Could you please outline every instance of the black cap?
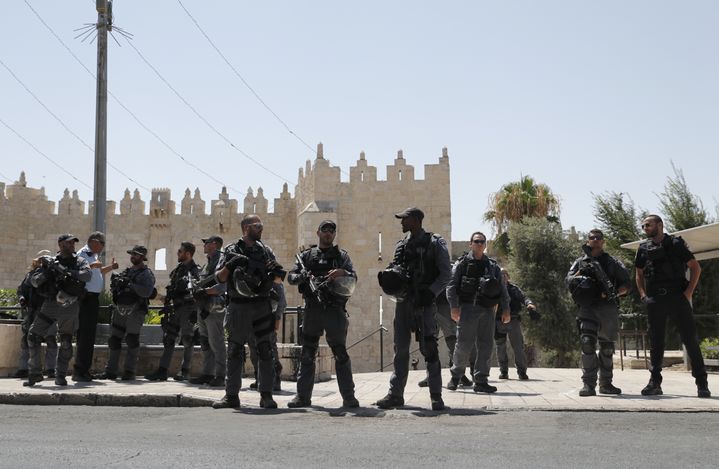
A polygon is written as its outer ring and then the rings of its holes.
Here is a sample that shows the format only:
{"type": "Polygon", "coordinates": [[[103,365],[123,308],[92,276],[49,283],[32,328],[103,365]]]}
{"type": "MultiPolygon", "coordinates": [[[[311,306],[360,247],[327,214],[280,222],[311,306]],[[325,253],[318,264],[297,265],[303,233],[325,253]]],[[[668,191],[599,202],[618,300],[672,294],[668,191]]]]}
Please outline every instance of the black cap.
{"type": "Polygon", "coordinates": [[[147,253],[148,251],[146,247],[141,245],[135,245],[132,249],[127,251],[128,254],[134,255],[138,255],[142,256],[145,261],[147,261],[147,253]]]}
{"type": "Polygon", "coordinates": [[[395,214],[395,217],[399,219],[410,217],[414,217],[421,221],[423,220],[424,216],[423,211],[418,208],[414,207],[409,207],[403,211],[395,214]]]}
{"type": "Polygon", "coordinates": [[[205,238],[201,239],[204,245],[205,244],[212,242],[216,243],[219,247],[223,245],[223,239],[218,236],[214,235],[207,238],[205,238]]]}
{"type": "Polygon", "coordinates": [[[58,242],[66,241],[71,240],[76,241],[74,242],[79,242],[79,239],[75,236],[73,234],[65,233],[67,234],[60,235],[58,238],[58,242]]]}
{"type": "Polygon", "coordinates": [[[318,230],[320,230],[324,227],[327,226],[331,226],[335,229],[337,228],[336,224],[334,221],[327,219],[322,221],[321,221],[318,227],[318,230]]]}

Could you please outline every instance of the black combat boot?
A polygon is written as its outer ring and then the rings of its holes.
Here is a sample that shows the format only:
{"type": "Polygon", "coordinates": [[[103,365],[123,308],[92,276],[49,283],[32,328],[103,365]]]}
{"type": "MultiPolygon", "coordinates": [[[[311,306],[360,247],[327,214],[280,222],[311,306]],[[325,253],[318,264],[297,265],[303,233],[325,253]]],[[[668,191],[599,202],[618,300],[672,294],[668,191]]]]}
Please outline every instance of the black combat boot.
{"type": "Polygon", "coordinates": [[[311,405],[311,399],[301,397],[299,394],[294,396],[292,400],[288,402],[287,406],[289,407],[287,408],[295,408],[310,407],[311,405]]]}
{"type": "Polygon", "coordinates": [[[189,379],[189,383],[192,384],[198,385],[207,384],[213,379],[213,375],[207,375],[203,374],[199,376],[189,379]]]}
{"type": "Polygon", "coordinates": [[[404,398],[401,396],[396,396],[388,393],[387,395],[374,403],[378,407],[382,409],[393,409],[404,405],[404,398]]]}
{"type": "Polygon", "coordinates": [[[357,408],[360,406],[359,402],[354,395],[345,398],[343,398],[343,407],[350,408],[357,408]]]}
{"type": "Polygon", "coordinates": [[[697,383],[697,396],[700,398],[709,398],[711,397],[711,393],[708,387],[708,383],[707,383],[706,379],[704,379],[697,383]]]}
{"type": "Polygon", "coordinates": [[[616,387],[611,383],[608,383],[604,384],[600,384],[599,389],[599,393],[601,394],[618,395],[622,393],[621,389],[616,387]]]}
{"type": "Polygon", "coordinates": [[[526,372],[527,371],[518,371],[518,376],[519,380],[529,380],[529,378],[526,372]]]}
{"type": "Polygon", "coordinates": [[[120,379],[122,380],[120,381],[132,381],[136,380],[136,373],[128,370],[125,370],[122,375],[120,379]]]}
{"type": "Polygon", "coordinates": [[[106,370],[102,373],[96,376],[96,379],[101,380],[115,380],[119,377],[118,376],[117,374],[106,370]]]}
{"type": "Polygon", "coordinates": [[[254,382],[249,385],[249,389],[253,390],[257,390],[258,388],[258,382],[256,379],[254,382]]]}
{"type": "Polygon", "coordinates": [[[91,382],[93,381],[93,377],[90,373],[86,371],[87,372],[74,372],[72,375],[72,380],[76,382],[91,382]]]}
{"type": "Polygon", "coordinates": [[[431,406],[433,411],[440,411],[445,409],[445,405],[441,396],[441,393],[431,393],[430,396],[431,402],[431,406]]]}
{"type": "Polygon", "coordinates": [[[190,370],[186,369],[183,368],[179,373],[174,376],[173,375],[173,380],[178,381],[185,381],[189,380],[190,376],[190,370]]]}
{"type": "Polygon", "coordinates": [[[425,378],[419,381],[418,383],[418,387],[427,387],[429,386],[428,382],[428,378],[426,376],[425,378]]]}
{"type": "Polygon", "coordinates": [[[661,381],[659,380],[650,379],[649,383],[642,389],[641,394],[645,396],[662,395],[663,393],[661,386],[661,381]]]}
{"type": "Polygon", "coordinates": [[[459,385],[460,379],[459,379],[455,377],[451,377],[446,386],[447,390],[455,391],[459,385]]]}
{"type": "Polygon", "coordinates": [[[498,379],[502,379],[505,380],[509,379],[508,372],[508,370],[500,370],[500,375],[499,373],[498,379]]]}
{"type": "Polygon", "coordinates": [[[54,368],[49,369],[43,370],[43,374],[48,378],[52,378],[51,379],[56,377],[56,373],[54,368]]]}
{"type": "Polygon", "coordinates": [[[18,369],[12,376],[14,378],[19,378],[17,379],[26,378],[29,376],[29,371],[28,369],[24,369],[22,370],[18,369]]]}
{"type": "Polygon", "coordinates": [[[267,409],[275,409],[277,408],[277,404],[274,400],[271,392],[261,392],[260,407],[267,409]]]}
{"type": "Polygon", "coordinates": [[[460,379],[460,385],[463,387],[469,387],[473,385],[473,382],[465,375],[463,375],[460,379]]]}
{"type": "Polygon", "coordinates": [[[167,379],[167,368],[161,367],[159,367],[158,370],[150,374],[146,375],[145,374],[145,379],[149,381],[166,381],[167,379]]]}
{"type": "Polygon", "coordinates": [[[211,387],[224,387],[226,383],[225,382],[225,377],[223,376],[216,376],[211,379],[207,384],[211,387]]]}
{"type": "Polygon", "coordinates": [[[59,386],[67,386],[68,384],[65,374],[57,373],[55,379],[55,384],[59,386]]]}
{"type": "Polygon", "coordinates": [[[212,404],[212,408],[215,409],[232,408],[236,409],[240,408],[240,400],[238,396],[231,396],[225,395],[221,400],[217,401],[212,404]]]}
{"type": "Polygon", "coordinates": [[[584,383],[583,387],[581,388],[579,392],[579,396],[584,397],[592,396],[596,396],[596,392],[595,387],[587,383],[584,383]]]}
{"type": "Polygon", "coordinates": [[[31,387],[35,385],[37,383],[43,381],[44,377],[42,374],[38,373],[29,373],[28,379],[29,380],[25,382],[24,381],[23,386],[31,387]]]}
{"type": "Polygon", "coordinates": [[[473,388],[474,392],[478,392],[485,393],[489,394],[494,393],[497,391],[497,387],[487,384],[489,383],[475,383],[473,388]]]}

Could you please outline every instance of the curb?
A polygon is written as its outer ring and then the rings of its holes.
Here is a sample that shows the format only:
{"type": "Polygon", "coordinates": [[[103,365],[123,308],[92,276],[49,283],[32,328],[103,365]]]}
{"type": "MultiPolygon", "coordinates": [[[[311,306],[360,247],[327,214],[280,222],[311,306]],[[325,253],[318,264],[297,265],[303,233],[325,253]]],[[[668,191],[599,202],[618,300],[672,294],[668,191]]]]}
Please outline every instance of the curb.
{"type": "Polygon", "coordinates": [[[81,393],[0,393],[0,404],[15,405],[68,405],[91,406],[148,407],[210,407],[215,400],[210,398],[194,396],[189,394],[115,394],[81,393]]]}

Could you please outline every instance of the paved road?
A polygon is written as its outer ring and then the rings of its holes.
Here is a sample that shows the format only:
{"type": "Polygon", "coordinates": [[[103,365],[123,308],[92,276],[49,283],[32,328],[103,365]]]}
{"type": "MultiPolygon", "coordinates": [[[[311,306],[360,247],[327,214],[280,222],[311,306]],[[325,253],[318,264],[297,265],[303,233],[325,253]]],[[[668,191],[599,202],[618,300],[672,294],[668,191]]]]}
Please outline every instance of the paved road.
{"type": "Polygon", "coordinates": [[[463,410],[448,414],[436,414],[418,409],[383,411],[364,408],[355,413],[338,413],[334,410],[308,412],[284,409],[270,413],[252,407],[238,411],[201,408],[164,408],[0,405],[0,467],[164,467],[356,467],[552,467],[714,467],[716,450],[715,428],[719,426],[719,413],[549,412],[463,410]]]}

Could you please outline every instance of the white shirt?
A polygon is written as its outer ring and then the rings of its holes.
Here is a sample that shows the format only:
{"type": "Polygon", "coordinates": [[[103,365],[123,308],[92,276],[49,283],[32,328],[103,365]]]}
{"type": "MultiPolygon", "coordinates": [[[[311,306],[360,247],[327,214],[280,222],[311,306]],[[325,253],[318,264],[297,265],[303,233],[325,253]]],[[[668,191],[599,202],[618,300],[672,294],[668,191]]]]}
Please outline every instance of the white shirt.
{"type": "MultiPolygon", "coordinates": [[[[92,277],[90,281],[85,284],[85,288],[88,292],[95,293],[101,293],[103,286],[103,276],[100,268],[92,268],[91,271],[92,277]]],[[[97,262],[99,258],[98,254],[93,253],[89,247],[86,245],[78,252],[78,256],[84,258],[90,264],[97,262]]]]}

